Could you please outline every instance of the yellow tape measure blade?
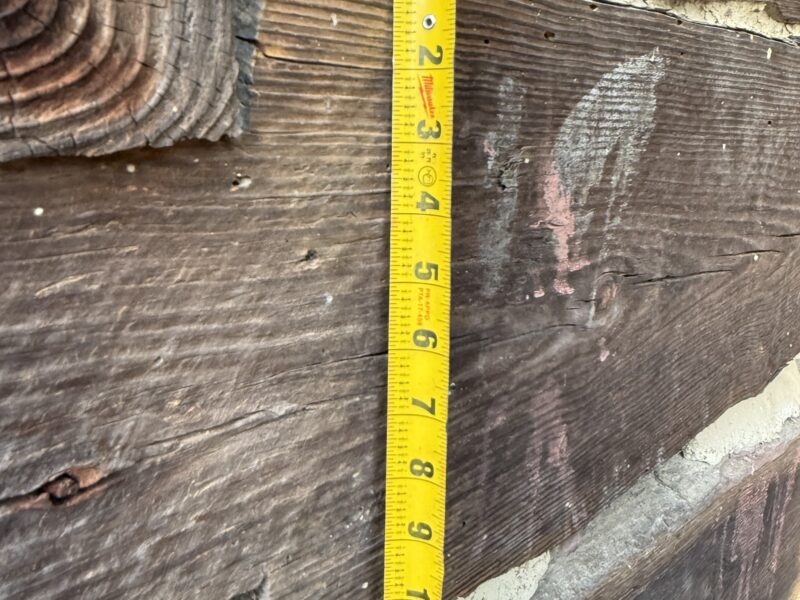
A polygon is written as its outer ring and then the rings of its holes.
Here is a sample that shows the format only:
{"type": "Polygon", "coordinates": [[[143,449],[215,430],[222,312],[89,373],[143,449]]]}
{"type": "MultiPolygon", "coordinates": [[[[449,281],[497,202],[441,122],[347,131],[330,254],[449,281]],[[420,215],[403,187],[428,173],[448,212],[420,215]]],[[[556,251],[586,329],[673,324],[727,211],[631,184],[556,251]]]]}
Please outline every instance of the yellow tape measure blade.
{"type": "Polygon", "coordinates": [[[455,0],[396,0],[394,7],[394,64],[392,118],[392,210],[390,268],[389,347],[384,600],[441,600],[444,571],[445,504],[447,445],[446,431],[449,378],[452,131],[455,36],[455,0]]]}

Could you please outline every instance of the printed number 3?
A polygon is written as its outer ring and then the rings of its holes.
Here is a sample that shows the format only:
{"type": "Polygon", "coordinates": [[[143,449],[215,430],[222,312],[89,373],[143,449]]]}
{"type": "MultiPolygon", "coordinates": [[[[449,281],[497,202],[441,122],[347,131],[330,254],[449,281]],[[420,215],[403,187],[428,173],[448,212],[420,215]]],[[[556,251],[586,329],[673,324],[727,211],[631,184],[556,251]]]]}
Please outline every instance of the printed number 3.
{"type": "Polygon", "coordinates": [[[441,137],[441,125],[439,121],[436,121],[435,128],[429,128],[425,131],[426,122],[425,118],[418,123],[417,130],[418,137],[422,139],[433,138],[435,139],[441,137]]]}

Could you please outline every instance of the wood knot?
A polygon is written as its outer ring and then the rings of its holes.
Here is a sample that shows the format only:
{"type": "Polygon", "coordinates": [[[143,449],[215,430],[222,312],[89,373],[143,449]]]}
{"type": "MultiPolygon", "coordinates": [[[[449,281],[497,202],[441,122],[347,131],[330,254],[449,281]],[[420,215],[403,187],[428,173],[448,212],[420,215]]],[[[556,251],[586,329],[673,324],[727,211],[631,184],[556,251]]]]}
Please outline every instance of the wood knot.
{"type": "Polygon", "coordinates": [[[167,0],[158,3],[115,0],[4,0],[0,2],[0,161],[29,156],[74,154],[96,155],[144,145],[167,146],[181,139],[218,139],[224,135],[235,136],[241,132],[248,97],[247,86],[253,80],[250,66],[255,45],[246,42],[255,32],[240,30],[254,21],[239,14],[248,11],[261,12],[257,3],[249,0],[224,1],[208,0],[167,0]]]}
{"type": "Polygon", "coordinates": [[[63,503],[77,496],[84,491],[88,490],[107,477],[108,474],[104,471],[92,466],[81,466],[68,469],[62,474],[43,485],[41,491],[48,494],[51,500],[55,504],[63,503]]]}
{"type": "Polygon", "coordinates": [[[590,319],[593,326],[601,326],[606,325],[615,319],[618,311],[616,300],[619,292],[620,286],[619,275],[615,273],[603,273],[595,281],[592,303],[593,302],[590,319]]]}

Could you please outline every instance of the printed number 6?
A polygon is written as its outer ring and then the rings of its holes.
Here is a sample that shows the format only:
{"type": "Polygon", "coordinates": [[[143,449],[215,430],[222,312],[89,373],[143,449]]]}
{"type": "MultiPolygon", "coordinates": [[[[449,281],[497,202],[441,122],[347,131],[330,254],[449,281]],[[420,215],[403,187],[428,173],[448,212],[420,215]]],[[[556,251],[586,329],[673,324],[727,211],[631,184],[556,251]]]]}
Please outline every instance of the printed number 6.
{"type": "Polygon", "coordinates": [[[435,332],[425,329],[418,329],[414,332],[413,341],[416,346],[424,348],[430,347],[435,348],[437,347],[437,337],[435,332]]]}

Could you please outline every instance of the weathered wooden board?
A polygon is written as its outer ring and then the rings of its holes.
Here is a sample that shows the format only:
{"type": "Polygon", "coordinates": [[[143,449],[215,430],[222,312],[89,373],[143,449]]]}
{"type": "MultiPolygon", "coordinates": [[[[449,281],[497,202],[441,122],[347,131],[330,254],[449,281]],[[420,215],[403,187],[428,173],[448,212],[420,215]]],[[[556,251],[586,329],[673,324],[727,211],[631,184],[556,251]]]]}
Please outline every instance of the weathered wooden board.
{"type": "Polygon", "coordinates": [[[795,600],[800,596],[800,444],[795,443],[780,457],[760,469],[736,487],[721,497],[701,515],[657,551],[618,573],[591,595],[593,600],[674,600],[720,600],[724,599],[795,600]]]}
{"type": "Polygon", "coordinates": [[[246,117],[252,46],[246,41],[253,36],[260,8],[257,0],[161,0],[157,2],[135,0],[1,0],[0,5],[0,160],[39,155],[101,154],[144,145],[170,145],[177,140],[197,138],[216,140],[225,135],[239,135],[246,117]]]}
{"type": "MultiPolygon", "coordinates": [[[[275,598],[380,598],[389,161],[390,1],[294,0],[267,2],[261,28],[251,129],[238,143],[192,144],[103,158],[24,161],[0,166],[0,307],[0,449],[1,454],[0,595],[6,598],[109,597],[226,598],[257,586],[266,577],[275,598]]],[[[797,183],[800,51],[792,46],[646,12],[570,0],[460,2],[454,242],[453,387],[451,399],[448,550],[448,598],[566,538],[609,500],[733,403],[756,393],[800,345],[800,187],[797,183]]]]}

